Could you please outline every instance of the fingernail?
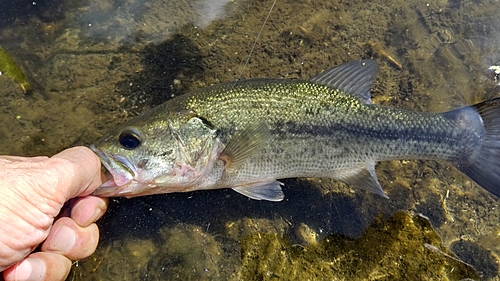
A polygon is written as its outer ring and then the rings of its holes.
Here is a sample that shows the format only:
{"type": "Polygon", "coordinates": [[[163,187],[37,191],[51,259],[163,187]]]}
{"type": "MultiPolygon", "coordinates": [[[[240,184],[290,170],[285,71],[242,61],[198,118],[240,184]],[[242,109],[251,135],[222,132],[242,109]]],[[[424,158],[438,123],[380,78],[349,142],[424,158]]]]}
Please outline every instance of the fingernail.
{"type": "Polygon", "coordinates": [[[102,209],[98,207],[98,208],[95,209],[94,213],[88,223],[89,224],[93,223],[102,215],[103,211],[102,209]]]}
{"type": "Polygon", "coordinates": [[[74,247],[76,240],[76,235],[73,229],[65,225],[61,225],[56,231],[50,242],[50,249],[53,251],[57,251],[63,253],[65,253],[69,251],[74,247]]]}
{"type": "Polygon", "coordinates": [[[41,259],[37,258],[27,258],[19,264],[15,270],[15,280],[24,281],[35,281],[40,280],[44,277],[46,270],[45,263],[41,259]]]}
{"type": "MultiPolygon", "coordinates": [[[[87,219],[83,219],[85,222],[80,225],[83,227],[85,227],[93,223],[102,215],[103,211],[101,208],[97,207],[96,207],[93,212],[92,215],[88,216],[88,218],[87,219]]],[[[77,223],[79,223],[78,220],[77,223]]]]}

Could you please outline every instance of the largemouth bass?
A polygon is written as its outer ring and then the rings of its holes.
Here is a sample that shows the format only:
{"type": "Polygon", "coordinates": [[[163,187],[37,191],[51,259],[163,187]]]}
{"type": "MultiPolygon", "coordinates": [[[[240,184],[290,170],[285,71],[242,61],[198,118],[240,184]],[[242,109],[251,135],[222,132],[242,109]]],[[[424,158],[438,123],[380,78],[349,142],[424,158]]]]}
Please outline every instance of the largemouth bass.
{"type": "Polygon", "coordinates": [[[371,103],[370,90],[378,70],[377,62],[370,60],[360,60],[342,64],[314,77],[308,81],[272,79],[254,79],[212,86],[176,97],[110,131],[91,146],[109,172],[110,180],[98,188],[94,194],[100,196],[121,196],[132,197],[152,194],[224,188],[230,188],[253,199],[279,201],[284,198],[279,179],[297,177],[324,177],[336,179],[356,187],[366,189],[386,197],[377,179],[374,165],[379,161],[399,159],[425,159],[449,161],[478,184],[496,196],[500,196],[500,99],[494,99],[479,104],[442,113],[430,113],[402,110],[371,103]]]}

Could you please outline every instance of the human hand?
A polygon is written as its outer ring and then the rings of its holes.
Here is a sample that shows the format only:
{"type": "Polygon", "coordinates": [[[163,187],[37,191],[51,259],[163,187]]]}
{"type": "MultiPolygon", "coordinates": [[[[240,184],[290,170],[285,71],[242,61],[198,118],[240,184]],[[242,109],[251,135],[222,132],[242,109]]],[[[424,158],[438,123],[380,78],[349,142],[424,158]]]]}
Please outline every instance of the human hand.
{"type": "Polygon", "coordinates": [[[6,281],[13,280],[64,280],[70,272],[71,261],[86,258],[95,251],[99,237],[98,228],[94,222],[102,216],[107,207],[107,199],[89,196],[102,182],[99,158],[86,147],[76,147],[64,151],[52,157],[35,157],[31,158],[7,156],[0,156],[0,267],[6,281]],[[39,252],[30,253],[42,242],[39,252]]]}

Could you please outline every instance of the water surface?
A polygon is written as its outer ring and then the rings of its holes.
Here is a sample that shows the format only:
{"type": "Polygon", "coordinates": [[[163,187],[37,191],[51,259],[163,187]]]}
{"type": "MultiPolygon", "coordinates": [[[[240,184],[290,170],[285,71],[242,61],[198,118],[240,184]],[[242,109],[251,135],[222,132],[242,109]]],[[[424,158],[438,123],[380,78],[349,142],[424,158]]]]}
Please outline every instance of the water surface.
{"type": "MultiPolygon", "coordinates": [[[[351,60],[371,57],[379,61],[380,71],[372,93],[374,103],[422,111],[439,111],[478,101],[493,93],[497,78],[489,66],[500,64],[500,7],[497,1],[372,1],[311,0],[307,1],[251,1],[159,1],[120,0],[116,1],[58,1],[23,3],[3,1],[0,11],[0,44],[26,73],[34,90],[28,95],[9,75],[0,75],[0,154],[27,155],[52,155],[68,147],[91,144],[108,129],[157,104],[190,90],[238,79],[261,77],[307,79],[330,67],[351,60]]],[[[102,236],[97,252],[87,260],[75,262],[68,280],[354,280],[459,280],[465,278],[499,281],[498,258],[500,251],[499,201],[448,164],[429,161],[392,161],[377,164],[377,175],[390,200],[327,179],[290,179],[285,181],[285,201],[277,203],[254,201],[229,190],[160,195],[131,199],[111,199],[109,211],[99,223],[102,236]]]]}

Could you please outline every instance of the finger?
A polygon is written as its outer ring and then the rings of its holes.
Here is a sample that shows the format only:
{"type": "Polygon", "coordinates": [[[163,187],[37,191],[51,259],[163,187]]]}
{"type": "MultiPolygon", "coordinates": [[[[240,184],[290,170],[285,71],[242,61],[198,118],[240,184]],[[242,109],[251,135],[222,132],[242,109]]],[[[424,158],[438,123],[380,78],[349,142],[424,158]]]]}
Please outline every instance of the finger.
{"type": "Polygon", "coordinates": [[[0,161],[5,162],[41,162],[46,160],[49,159],[47,156],[45,156],[29,157],[13,156],[6,155],[0,157],[0,161]]]}
{"type": "Polygon", "coordinates": [[[61,165],[54,165],[59,169],[60,169],[58,185],[58,190],[65,191],[66,201],[77,196],[84,196],[91,193],[102,183],[101,178],[101,166],[99,158],[89,149],[85,147],[74,147],[63,151],[55,155],[50,159],[62,161],[61,165]]]}
{"type": "Polygon", "coordinates": [[[29,280],[52,281],[60,281],[65,280],[69,273],[71,268],[71,261],[64,256],[56,253],[44,252],[31,253],[27,258],[26,258],[8,269],[3,273],[5,281],[11,281],[15,280],[18,281],[29,280]]]}
{"type": "Polygon", "coordinates": [[[91,255],[96,249],[99,238],[99,231],[96,224],[91,224],[86,227],[81,227],[73,220],[67,217],[63,217],[56,221],[51,230],[46,241],[41,245],[41,251],[46,252],[52,252],[61,254],[72,260],[77,260],[85,258],[91,255]]]}
{"type": "Polygon", "coordinates": [[[108,204],[108,199],[94,196],[86,196],[84,197],[80,197],[73,200],[71,210],[71,217],[79,226],[84,227],[88,226],[93,223],[100,219],[105,212],[107,208],[108,204]]]}

